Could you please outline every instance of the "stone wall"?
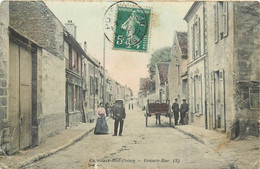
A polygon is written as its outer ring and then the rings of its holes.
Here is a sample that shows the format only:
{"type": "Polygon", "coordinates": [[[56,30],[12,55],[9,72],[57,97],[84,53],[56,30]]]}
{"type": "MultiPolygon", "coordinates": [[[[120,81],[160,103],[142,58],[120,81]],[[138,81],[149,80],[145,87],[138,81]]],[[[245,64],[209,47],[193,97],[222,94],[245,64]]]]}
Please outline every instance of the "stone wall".
{"type": "Polygon", "coordinates": [[[254,108],[250,107],[250,98],[251,96],[249,92],[252,89],[258,89],[258,97],[256,97],[258,103],[258,107],[259,107],[259,46],[259,2],[235,2],[234,5],[234,32],[235,36],[234,41],[234,48],[235,46],[234,55],[235,76],[234,80],[235,90],[235,98],[236,104],[235,108],[236,114],[235,118],[231,127],[231,131],[230,138],[233,139],[237,137],[240,139],[244,139],[246,136],[251,135],[259,136],[259,108],[254,108]]]}
{"type": "Polygon", "coordinates": [[[219,99],[216,99],[216,113],[221,115],[221,125],[223,125],[221,130],[224,131],[226,126],[226,130],[229,134],[229,127],[233,120],[236,113],[234,109],[235,104],[234,97],[234,73],[233,75],[234,69],[233,62],[234,40],[234,33],[233,29],[234,25],[233,16],[233,2],[228,2],[228,35],[223,38],[218,40],[218,42],[215,42],[215,35],[214,18],[214,5],[217,5],[217,2],[206,2],[207,7],[206,9],[207,19],[207,32],[208,36],[207,40],[208,60],[208,71],[206,75],[208,75],[207,81],[209,86],[207,87],[208,93],[208,123],[209,129],[214,129],[213,123],[214,109],[213,105],[214,101],[214,81],[211,75],[215,72],[223,71],[223,80],[220,84],[224,84],[224,89],[217,87],[215,93],[215,97],[219,96],[219,92],[224,98],[224,109],[222,113],[217,112],[218,105],[220,105],[220,101],[217,101],[219,99]]]}
{"type": "Polygon", "coordinates": [[[2,2],[0,5],[0,149],[6,151],[8,150],[9,142],[9,132],[7,118],[7,114],[8,108],[7,110],[8,104],[7,100],[8,92],[7,94],[8,78],[8,71],[9,41],[8,31],[9,21],[9,2],[2,2]]]}
{"type": "Polygon", "coordinates": [[[44,48],[51,52],[55,57],[63,58],[63,30],[64,28],[62,24],[55,16],[45,4],[44,2],[38,1],[10,1],[10,26],[12,27],[30,39],[34,41],[44,48]]]}
{"type": "Polygon", "coordinates": [[[65,68],[64,59],[57,58],[49,52],[42,48],[41,57],[37,60],[42,60],[38,64],[40,71],[38,74],[39,80],[38,87],[40,91],[38,95],[38,104],[41,104],[39,112],[38,110],[39,130],[39,141],[49,136],[61,131],[65,129],[65,86],[66,82],[65,73],[65,68]]]}

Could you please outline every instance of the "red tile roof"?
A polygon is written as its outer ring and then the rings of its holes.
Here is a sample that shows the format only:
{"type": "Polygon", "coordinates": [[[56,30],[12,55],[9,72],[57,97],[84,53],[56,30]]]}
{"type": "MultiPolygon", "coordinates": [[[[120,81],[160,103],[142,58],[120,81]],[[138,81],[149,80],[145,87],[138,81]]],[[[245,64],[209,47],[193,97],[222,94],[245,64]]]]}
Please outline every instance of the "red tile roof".
{"type": "Polygon", "coordinates": [[[147,84],[149,80],[149,78],[140,78],[140,90],[143,90],[147,88],[147,84]]]}
{"type": "Polygon", "coordinates": [[[187,46],[187,32],[176,32],[178,41],[179,41],[179,44],[182,52],[182,56],[183,58],[187,58],[188,49],[187,46]]]}

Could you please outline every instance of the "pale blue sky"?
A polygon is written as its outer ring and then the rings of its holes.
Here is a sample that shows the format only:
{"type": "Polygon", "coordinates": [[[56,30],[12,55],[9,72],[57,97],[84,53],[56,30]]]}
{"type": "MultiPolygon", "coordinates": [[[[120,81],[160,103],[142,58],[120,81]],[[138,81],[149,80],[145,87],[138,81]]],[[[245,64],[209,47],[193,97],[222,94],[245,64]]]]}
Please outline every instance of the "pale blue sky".
{"type": "MultiPolygon", "coordinates": [[[[148,76],[147,66],[152,52],[159,48],[172,45],[173,37],[173,33],[175,30],[180,31],[187,31],[187,24],[183,19],[193,2],[138,2],[139,6],[151,8],[153,15],[151,25],[150,24],[151,30],[150,31],[151,35],[149,38],[150,42],[149,51],[148,53],[143,53],[112,50],[112,46],[108,41],[106,44],[106,67],[111,77],[123,85],[129,86],[136,93],[139,88],[139,78],[148,76]]],[[[72,20],[77,26],[77,40],[80,44],[87,40],[88,49],[87,50],[90,55],[98,59],[102,64],[103,58],[103,18],[105,10],[114,2],[62,2],[54,1],[56,2],[47,1],[46,4],[53,12],[62,23],[66,23],[68,20],[72,20]]]]}

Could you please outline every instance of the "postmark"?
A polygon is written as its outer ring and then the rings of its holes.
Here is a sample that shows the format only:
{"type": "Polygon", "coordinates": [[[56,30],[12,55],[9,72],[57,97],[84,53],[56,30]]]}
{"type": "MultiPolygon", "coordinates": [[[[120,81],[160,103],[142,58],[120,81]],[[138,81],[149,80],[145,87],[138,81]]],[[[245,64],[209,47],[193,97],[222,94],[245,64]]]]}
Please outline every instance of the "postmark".
{"type": "Polygon", "coordinates": [[[143,8],[134,2],[128,1],[119,1],[109,7],[105,14],[104,23],[104,32],[106,37],[113,45],[113,49],[120,50],[129,50],[141,52],[147,52],[148,46],[150,21],[151,9],[147,8],[143,8]]]}

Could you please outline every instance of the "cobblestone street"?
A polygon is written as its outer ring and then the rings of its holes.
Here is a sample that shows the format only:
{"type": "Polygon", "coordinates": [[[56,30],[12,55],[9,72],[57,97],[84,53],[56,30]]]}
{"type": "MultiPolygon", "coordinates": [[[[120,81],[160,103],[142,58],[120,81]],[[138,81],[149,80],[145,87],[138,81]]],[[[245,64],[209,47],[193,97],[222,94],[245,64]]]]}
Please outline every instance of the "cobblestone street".
{"type": "MultiPolygon", "coordinates": [[[[155,117],[149,117],[149,127],[145,127],[145,119],[142,111],[137,108],[133,110],[127,110],[127,116],[124,127],[123,136],[112,137],[113,131],[113,120],[109,118],[108,123],[110,131],[109,135],[94,135],[93,132],[75,144],[51,156],[25,167],[26,168],[67,168],[69,165],[69,168],[229,168],[230,164],[213,150],[173,128],[168,127],[168,123],[164,122],[160,125],[155,125],[155,117]]],[[[162,120],[167,121],[168,119],[162,117],[162,120]]]]}

